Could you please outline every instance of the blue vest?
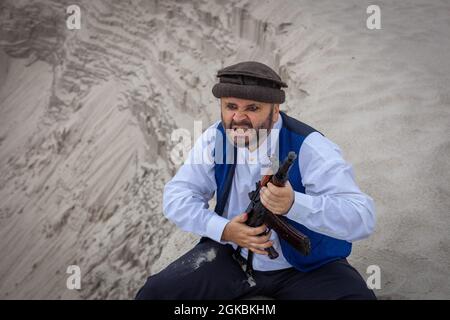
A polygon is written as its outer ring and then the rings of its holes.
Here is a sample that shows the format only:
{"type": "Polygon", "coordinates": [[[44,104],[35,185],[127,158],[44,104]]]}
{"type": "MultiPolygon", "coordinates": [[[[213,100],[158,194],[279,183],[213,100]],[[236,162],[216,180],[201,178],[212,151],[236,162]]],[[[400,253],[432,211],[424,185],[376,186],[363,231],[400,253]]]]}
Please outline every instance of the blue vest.
{"type": "MultiPolygon", "coordinates": [[[[287,261],[298,270],[305,272],[315,269],[329,262],[347,257],[351,251],[352,243],[312,231],[301,224],[282,216],[283,219],[299,231],[308,236],[311,242],[311,251],[309,255],[304,256],[284,240],[279,238],[283,254],[287,261]]],[[[301,122],[280,112],[283,122],[279,137],[279,158],[282,162],[287,156],[288,152],[293,151],[298,153],[306,136],[316,130],[301,122]]],[[[215,157],[215,176],[217,187],[217,200],[215,210],[217,214],[222,215],[229,196],[235,169],[235,162],[229,161],[223,161],[229,157],[226,153],[228,142],[224,143],[218,138],[216,141],[216,148],[222,148],[223,152],[223,158],[217,162],[218,157],[215,157]]],[[[294,190],[298,192],[305,193],[305,189],[303,185],[297,157],[297,163],[291,167],[289,174],[289,180],[294,190]]],[[[223,140],[226,141],[224,129],[221,122],[217,128],[222,134],[223,140]]],[[[234,159],[236,159],[236,148],[233,147],[234,153],[234,159]]],[[[227,150],[231,150],[229,146],[227,150]]]]}

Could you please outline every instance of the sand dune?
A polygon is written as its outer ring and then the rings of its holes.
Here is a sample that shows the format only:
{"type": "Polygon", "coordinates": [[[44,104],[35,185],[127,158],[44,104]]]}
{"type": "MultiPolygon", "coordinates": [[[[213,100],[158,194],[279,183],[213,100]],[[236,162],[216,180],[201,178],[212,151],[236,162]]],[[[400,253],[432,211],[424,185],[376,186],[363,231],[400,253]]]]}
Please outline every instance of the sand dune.
{"type": "Polygon", "coordinates": [[[449,249],[450,177],[450,55],[450,2],[443,0],[378,1],[382,14],[382,30],[368,30],[365,26],[367,1],[183,1],[78,1],[82,11],[82,30],[68,30],[65,26],[65,9],[71,1],[5,1],[0,4],[0,236],[0,299],[123,299],[132,298],[147,276],[158,271],[193,245],[197,238],[179,231],[162,215],[161,200],[164,185],[178,167],[168,159],[175,143],[169,138],[175,128],[193,129],[193,120],[202,120],[204,129],[219,117],[217,102],[210,92],[217,70],[227,64],[252,59],[267,63],[279,71],[289,86],[284,110],[318,129],[341,147],[347,160],[351,162],[360,187],[375,199],[377,211],[377,227],[373,237],[355,244],[351,260],[364,276],[369,265],[379,265],[382,272],[382,288],[376,292],[381,299],[448,299],[450,295],[449,249]],[[68,290],[66,268],[73,264],[79,265],[82,273],[82,290],[68,290]]]}

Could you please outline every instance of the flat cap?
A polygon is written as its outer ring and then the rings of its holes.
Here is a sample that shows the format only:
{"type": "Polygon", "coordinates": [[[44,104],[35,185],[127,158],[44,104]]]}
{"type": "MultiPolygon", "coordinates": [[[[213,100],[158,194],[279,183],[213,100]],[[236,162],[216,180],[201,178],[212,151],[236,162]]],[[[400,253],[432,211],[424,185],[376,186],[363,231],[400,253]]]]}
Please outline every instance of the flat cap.
{"type": "Polygon", "coordinates": [[[233,97],[269,103],[283,103],[285,100],[285,92],[281,89],[288,86],[284,83],[276,72],[265,64],[254,61],[247,61],[232,65],[218,71],[219,83],[215,84],[212,90],[213,95],[217,98],[226,97],[233,97]]]}

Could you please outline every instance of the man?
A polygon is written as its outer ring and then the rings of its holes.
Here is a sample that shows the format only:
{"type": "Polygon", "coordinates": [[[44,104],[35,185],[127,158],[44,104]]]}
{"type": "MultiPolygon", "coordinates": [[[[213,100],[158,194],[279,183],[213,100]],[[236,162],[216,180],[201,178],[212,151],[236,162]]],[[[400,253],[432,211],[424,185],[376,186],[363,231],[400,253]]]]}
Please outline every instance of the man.
{"type": "Polygon", "coordinates": [[[315,130],[280,111],[279,106],[285,99],[283,88],[288,87],[273,70],[264,64],[250,61],[236,64],[218,71],[219,82],[211,90],[216,98],[220,98],[221,120],[204,132],[191,151],[186,162],[164,189],[164,214],[182,229],[201,235],[203,239],[194,248],[159,273],[150,277],[137,294],[136,299],[243,299],[258,295],[281,299],[376,299],[360,275],[346,260],[351,250],[351,242],[368,237],[373,232],[375,221],[373,201],[356,186],[351,167],[343,160],[339,147],[315,130]],[[299,154],[289,173],[289,180],[283,188],[270,183],[261,190],[261,203],[274,214],[285,216],[290,224],[311,239],[311,253],[306,256],[300,254],[273,231],[267,233],[265,225],[254,228],[247,226],[245,211],[249,203],[248,193],[254,189],[262,174],[273,173],[274,157],[282,161],[290,150],[299,154]],[[232,256],[237,246],[242,246],[241,255],[246,260],[249,250],[253,251],[254,283],[249,283],[246,274],[232,256]],[[264,249],[273,246],[280,255],[275,259],[270,259],[264,249]],[[215,192],[218,198],[215,212],[209,209],[208,204],[215,192]]]}

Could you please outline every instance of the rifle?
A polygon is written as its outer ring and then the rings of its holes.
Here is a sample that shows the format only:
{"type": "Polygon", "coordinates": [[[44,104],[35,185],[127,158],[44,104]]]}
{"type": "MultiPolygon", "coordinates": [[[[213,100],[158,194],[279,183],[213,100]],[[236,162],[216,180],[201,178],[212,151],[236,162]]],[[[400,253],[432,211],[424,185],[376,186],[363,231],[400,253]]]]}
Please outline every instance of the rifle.
{"type": "MultiPolygon", "coordinates": [[[[279,168],[275,175],[265,175],[256,185],[255,190],[249,193],[250,202],[245,212],[248,214],[246,224],[251,227],[258,227],[264,224],[269,228],[264,232],[258,236],[266,235],[272,228],[277,233],[279,237],[283,239],[304,255],[308,255],[310,251],[310,241],[308,237],[294,228],[286,222],[284,217],[275,214],[263,206],[260,200],[260,190],[270,182],[276,186],[281,187],[285,185],[289,177],[288,172],[297,156],[295,152],[289,152],[288,156],[279,168]]],[[[252,264],[253,256],[253,252],[248,249],[248,256],[246,261],[240,254],[242,248],[238,246],[233,254],[233,258],[240,264],[248,279],[248,283],[252,286],[256,283],[253,277],[253,268],[252,264]]],[[[274,259],[279,256],[278,252],[272,247],[264,249],[268,252],[269,259],[274,259]]]]}

